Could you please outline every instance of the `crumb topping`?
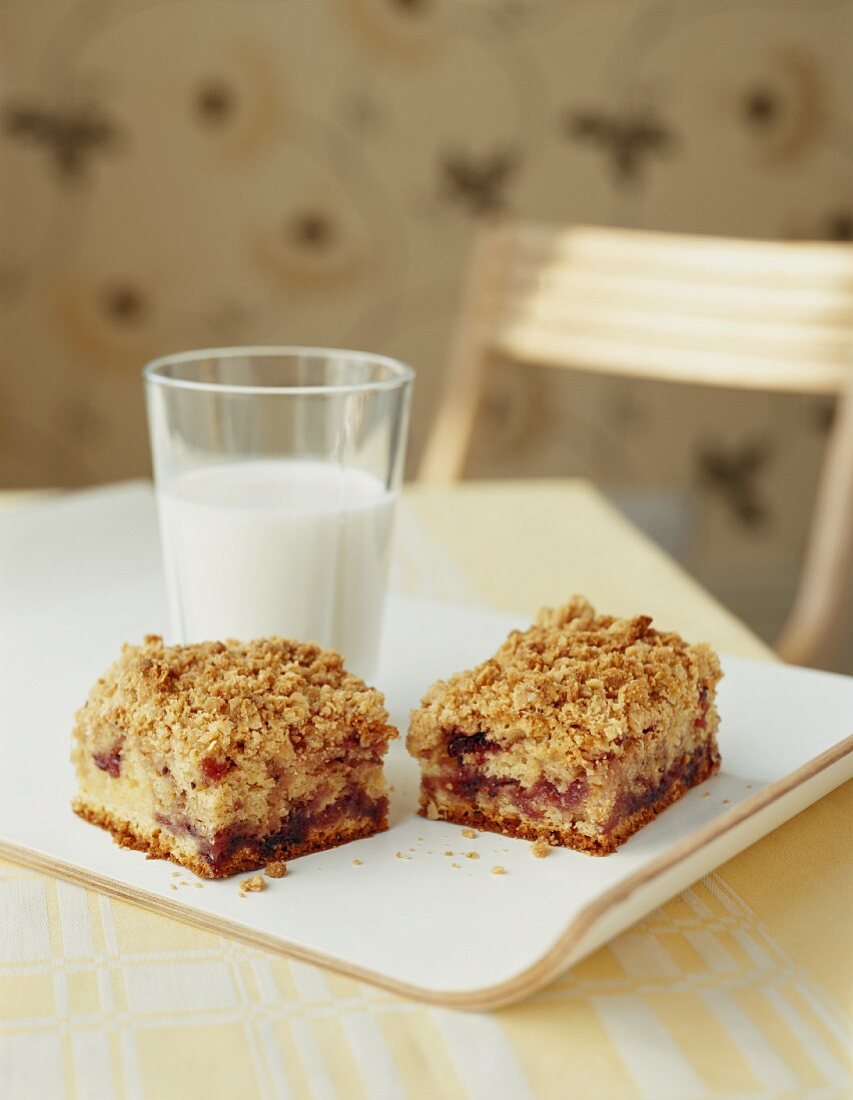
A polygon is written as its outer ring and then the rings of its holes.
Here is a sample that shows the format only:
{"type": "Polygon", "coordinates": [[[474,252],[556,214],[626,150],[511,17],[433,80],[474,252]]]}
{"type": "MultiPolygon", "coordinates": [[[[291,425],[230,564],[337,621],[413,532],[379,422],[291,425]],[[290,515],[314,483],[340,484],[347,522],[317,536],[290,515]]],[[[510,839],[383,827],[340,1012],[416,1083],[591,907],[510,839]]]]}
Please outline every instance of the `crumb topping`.
{"type": "Polygon", "coordinates": [[[707,644],[689,645],[677,633],[656,631],[645,614],[629,619],[597,614],[587,600],[577,595],[563,607],[540,610],[535,623],[526,630],[512,632],[494,656],[475,667],[433,685],[424,696],[421,708],[413,712],[408,741],[409,750],[419,757],[435,752],[437,731],[452,732],[463,747],[465,738],[493,739],[504,746],[523,740],[577,768],[608,752],[619,752],[624,741],[668,731],[677,712],[697,710],[701,690],[711,694],[722,675],[717,657],[707,644]]]}
{"type": "Polygon", "coordinates": [[[397,733],[389,724],[382,694],[345,670],[341,656],[331,650],[274,637],[247,642],[213,642],[182,646],[165,646],[159,636],[150,635],[141,646],[124,645],[121,657],[94,687],[77,720],[115,728],[117,735],[139,737],[166,753],[175,751],[197,760],[203,781],[214,783],[222,779],[239,757],[294,758],[310,753],[336,739],[353,736],[362,747],[381,746],[397,733]]]}
{"type": "Polygon", "coordinates": [[[491,868],[491,873],[494,875],[501,875],[505,874],[505,867],[501,865],[496,865],[491,868]]]}
{"type": "Polygon", "coordinates": [[[281,860],[276,860],[266,865],[264,872],[267,877],[275,879],[285,877],[287,873],[287,866],[285,861],[281,860]]]}
{"type": "Polygon", "coordinates": [[[243,880],[240,884],[240,894],[244,895],[247,893],[260,892],[266,889],[266,883],[261,875],[255,875],[243,880]]]}
{"type": "Polygon", "coordinates": [[[545,839],[539,837],[531,846],[531,853],[536,858],[544,858],[548,856],[550,851],[550,847],[545,839]]]}

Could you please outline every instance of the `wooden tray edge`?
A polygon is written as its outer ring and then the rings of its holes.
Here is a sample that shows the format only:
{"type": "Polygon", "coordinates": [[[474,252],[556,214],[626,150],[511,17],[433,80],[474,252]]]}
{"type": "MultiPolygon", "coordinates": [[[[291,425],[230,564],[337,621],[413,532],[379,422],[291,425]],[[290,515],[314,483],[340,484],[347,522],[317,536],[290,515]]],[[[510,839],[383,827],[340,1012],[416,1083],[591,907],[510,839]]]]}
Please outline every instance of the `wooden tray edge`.
{"type": "MultiPolygon", "coordinates": [[[[212,933],[227,935],[245,944],[325,968],[407,998],[427,1004],[469,1010],[491,1010],[513,1004],[537,992],[598,945],[589,946],[599,922],[652,881],[677,866],[822,773],[851,757],[850,769],[839,769],[829,786],[805,805],[809,805],[853,776],[853,734],[780,779],[773,782],[688,837],[645,867],[589,904],[535,963],[500,983],[471,990],[429,990],[361,968],[214,915],[210,915],[43,854],[0,838],[0,856],[16,863],[89,888],[212,933]]],[[[762,836],[773,830],[770,825],[762,836]]]]}

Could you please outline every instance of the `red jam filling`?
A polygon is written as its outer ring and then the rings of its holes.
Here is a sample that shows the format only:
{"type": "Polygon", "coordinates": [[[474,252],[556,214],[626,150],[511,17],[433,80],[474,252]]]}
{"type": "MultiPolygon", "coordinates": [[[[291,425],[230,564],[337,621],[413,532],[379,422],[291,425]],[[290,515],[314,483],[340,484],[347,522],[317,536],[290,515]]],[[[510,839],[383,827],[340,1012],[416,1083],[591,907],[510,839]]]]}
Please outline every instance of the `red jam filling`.
{"type": "MultiPolygon", "coordinates": [[[[476,803],[478,797],[495,798],[501,792],[506,794],[519,810],[531,819],[539,819],[549,807],[568,815],[575,811],[588,795],[589,785],[585,775],[574,779],[564,791],[544,778],[540,778],[530,787],[525,787],[515,779],[490,776],[479,770],[488,752],[498,747],[488,741],[483,733],[469,736],[452,735],[448,741],[448,754],[457,761],[456,766],[445,770],[441,778],[425,777],[422,782],[427,794],[444,788],[463,801],[476,803]]],[[[708,757],[708,745],[699,745],[691,755],[681,758],[654,785],[621,794],[603,831],[609,833],[629,817],[660,802],[677,782],[687,788],[693,787],[708,757]]],[[[700,705],[708,709],[708,691],[704,687],[700,705]]],[[[611,761],[606,757],[599,760],[599,766],[608,767],[611,761]]],[[[704,717],[695,723],[705,725],[704,717]]]]}
{"type": "Polygon", "coordinates": [[[212,757],[204,757],[201,761],[201,770],[204,777],[210,782],[215,783],[222,779],[234,766],[234,762],[228,757],[223,760],[218,760],[212,757]]]}
{"type": "Polygon", "coordinates": [[[709,755],[709,747],[703,744],[697,747],[691,755],[683,758],[666,772],[657,784],[640,790],[625,792],[618,798],[610,819],[605,828],[605,833],[609,833],[622,822],[639,811],[650,808],[663,799],[676,783],[682,784],[686,790],[696,785],[698,775],[709,755]]]}
{"type": "Polygon", "coordinates": [[[279,854],[282,847],[301,845],[308,837],[309,833],[333,826],[337,820],[351,819],[366,820],[377,825],[387,815],[387,798],[371,799],[360,789],[349,793],[319,812],[313,812],[310,804],[296,805],[273,833],[261,836],[246,831],[245,825],[239,824],[217,831],[212,839],[204,836],[185,818],[175,818],[159,815],[156,820],[176,835],[190,835],[198,841],[198,854],[214,871],[227,862],[240,848],[248,846],[256,850],[260,859],[269,859],[279,854]]]}
{"type": "Polygon", "coordinates": [[[700,686],[698,699],[700,714],[693,722],[693,727],[703,729],[707,727],[707,714],[709,707],[709,691],[707,685],[700,686]]]}
{"type": "Polygon", "coordinates": [[[93,753],[93,761],[99,769],[106,772],[113,778],[118,778],[121,771],[121,754],[122,742],[120,742],[106,753],[93,753]]]}

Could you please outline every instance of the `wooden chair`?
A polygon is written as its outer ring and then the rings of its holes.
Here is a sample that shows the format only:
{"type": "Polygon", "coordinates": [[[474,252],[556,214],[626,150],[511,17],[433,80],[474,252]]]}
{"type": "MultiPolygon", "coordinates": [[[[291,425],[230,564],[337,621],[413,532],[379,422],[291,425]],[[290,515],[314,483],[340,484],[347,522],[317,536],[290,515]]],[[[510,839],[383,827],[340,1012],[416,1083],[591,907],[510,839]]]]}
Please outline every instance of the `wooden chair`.
{"type": "Polygon", "coordinates": [[[486,223],[478,232],[438,416],[419,469],[421,481],[446,484],[461,477],[489,364],[499,360],[687,383],[784,392],[838,395],[839,403],[815,505],[806,556],[791,615],[777,645],[780,656],[797,663],[817,663],[831,645],[850,580],[851,529],[853,525],[853,246],[823,243],[765,242],[590,227],[562,228],[500,219],[486,223]]]}

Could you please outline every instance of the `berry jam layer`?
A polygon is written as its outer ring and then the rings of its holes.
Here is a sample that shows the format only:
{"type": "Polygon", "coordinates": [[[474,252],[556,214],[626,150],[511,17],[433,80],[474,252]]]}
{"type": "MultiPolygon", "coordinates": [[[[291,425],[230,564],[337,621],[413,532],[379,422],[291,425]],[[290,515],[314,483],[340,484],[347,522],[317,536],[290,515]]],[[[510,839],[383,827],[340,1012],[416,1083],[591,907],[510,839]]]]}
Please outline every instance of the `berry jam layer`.
{"type": "MultiPolygon", "coordinates": [[[[220,877],[259,866],[277,859],[285,860],[333,846],[344,841],[334,839],[339,835],[357,830],[359,836],[367,836],[387,828],[388,798],[370,799],[363,789],[353,789],[331,804],[316,809],[317,800],[294,805],[274,831],[261,835],[249,831],[241,824],[218,830],[212,838],[203,836],[185,819],[169,819],[158,817],[158,823],[174,836],[193,838],[198,858],[209,870],[209,877],[220,877]]],[[[353,839],[348,834],[342,839],[353,839]]]]}
{"type": "Polygon", "coordinates": [[[294,805],[275,831],[261,835],[249,833],[243,825],[218,830],[212,838],[202,836],[187,821],[159,819],[146,825],[138,820],[131,822],[113,809],[88,803],[80,796],[73,805],[76,813],[86,820],[108,830],[119,845],[146,852],[150,858],[168,859],[188,868],[203,878],[219,878],[241,872],[258,869],[275,860],[286,860],[320,851],[386,830],[388,805],[386,796],[369,797],[363,789],[354,789],[317,812],[308,804],[294,805]]]}
{"type": "Polygon", "coordinates": [[[668,759],[663,756],[665,745],[660,742],[655,759],[642,747],[600,759],[590,771],[570,777],[560,786],[540,776],[530,786],[500,772],[498,748],[483,734],[448,736],[445,759],[440,766],[425,769],[421,780],[420,812],[430,818],[438,818],[529,839],[537,839],[597,854],[606,854],[686,792],[718,770],[720,758],[713,738],[690,736],[668,759]]]}

